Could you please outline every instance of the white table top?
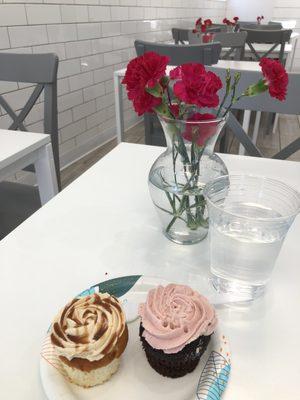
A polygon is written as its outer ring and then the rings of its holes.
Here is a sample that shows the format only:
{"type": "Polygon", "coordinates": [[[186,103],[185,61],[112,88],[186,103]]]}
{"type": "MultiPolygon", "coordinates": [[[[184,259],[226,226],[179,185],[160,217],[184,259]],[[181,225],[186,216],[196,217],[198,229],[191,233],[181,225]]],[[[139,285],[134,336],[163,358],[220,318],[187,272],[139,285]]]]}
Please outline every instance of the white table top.
{"type": "MultiPolygon", "coordinates": [[[[151,166],[163,148],[122,143],[48,203],[0,243],[1,322],[0,370],[1,398],[13,400],[45,400],[39,377],[39,355],[43,337],[53,317],[61,306],[82,290],[105,279],[128,274],[143,274],[163,277],[170,280],[189,284],[206,294],[208,267],[208,240],[193,246],[179,246],[167,240],[160,232],[160,225],[148,193],[147,176],[151,166]]],[[[300,371],[297,361],[300,355],[299,284],[300,279],[299,258],[300,217],[294,224],[282,249],[272,283],[267,296],[248,311],[229,309],[218,312],[231,343],[232,355],[232,374],[224,400],[247,400],[288,399],[296,398],[299,393],[298,383],[300,371]]],[[[282,180],[300,190],[300,163],[226,155],[221,155],[230,171],[242,171],[265,175],[282,180]]]]}
{"type": "Polygon", "coordinates": [[[4,168],[30,153],[35,150],[50,142],[50,136],[45,134],[27,132],[15,131],[6,130],[0,129],[0,169],[4,168]]]}
{"type": "MultiPolygon", "coordinates": [[[[260,71],[260,69],[259,62],[247,61],[224,60],[219,60],[217,64],[212,65],[213,67],[218,68],[225,68],[225,69],[229,68],[233,70],[235,69],[243,71],[260,71]]],[[[125,76],[126,68],[125,68],[115,71],[114,70],[114,74],[120,77],[121,77],[125,76]]],[[[167,70],[166,71],[168,75],[170,71],[171,70],[176,67],[174,66],[167,66],[167,70]]]]}

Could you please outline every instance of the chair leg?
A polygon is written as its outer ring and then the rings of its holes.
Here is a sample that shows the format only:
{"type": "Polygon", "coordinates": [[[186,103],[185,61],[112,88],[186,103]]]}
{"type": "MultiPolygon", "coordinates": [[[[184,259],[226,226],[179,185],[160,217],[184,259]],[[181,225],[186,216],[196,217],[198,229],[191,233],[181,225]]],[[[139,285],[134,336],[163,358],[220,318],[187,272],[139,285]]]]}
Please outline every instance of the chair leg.
{"type": "Polygon", "coordinates": [[[257,142],[258,135],[259,131],[261,116],[261,111],[257,111],[256,116],[254,128],[252,140],[252,141],[255,145],[257,142]]]}
{"type": "Polygon", "coordinates": [[[145,144],[150,145],[152,144],[152,137],[153,127],[152,120],[150,115],[146,113],[144,116],[144,120],[145,136],[145,144]]]}
{"type": "MultiPolygon", "coordinates": [[[[244,113],[243,123],[242,126],[245,133],[248,134],[249,130],[250,119],[251,115],[251,111],[249,110],[245,110],[244,113]]],[[[245,149],[242,144],[240,144],[239,149],[239,155],[245,155],[245,149]]]]}
{"type": "Polygon", "coordinates": [[[223,135],[220,140],[220,142],[219,149],[220,153],[227,153],[228,151],[228,131],[225,127],[223,135]]]}
{"type": "Polygon", "coordinates": [[[274,121],[272,133],[274,134],[276,133],[279,121],[279,114],[277,114],[275,115],[275,119],[274,121]]]}
{"type": "Polygon", "coordinates": [[[265,131],[267,135],[270,134],[271,130],[271,128],[274,124],[276,115],[275,113],[269,113],[267,120],[267,122],[266,131],[265,131]]]}
{"type": "Polygon", "coordinates": [[[58,184],[57,180],[55,167],[53,153],[51,144],[50,143],[42,147],[39,151],[39,156],[37,160],[34,165],[35,165],[36,176],[39,189],[41,204],[43,205],[56,195],[58,192],[58,184]]]}
{"type": "Polygon", "coordinates": [[[231,130],[234,135],[243,146],[245,148],[248,155],[256,157],[261,157],[263,156],[259,149],[254,145],[252,141],[242,127],[236,118],[232,113],[229,113],[229,117],[227,123],[228,128],[231,130]]]}

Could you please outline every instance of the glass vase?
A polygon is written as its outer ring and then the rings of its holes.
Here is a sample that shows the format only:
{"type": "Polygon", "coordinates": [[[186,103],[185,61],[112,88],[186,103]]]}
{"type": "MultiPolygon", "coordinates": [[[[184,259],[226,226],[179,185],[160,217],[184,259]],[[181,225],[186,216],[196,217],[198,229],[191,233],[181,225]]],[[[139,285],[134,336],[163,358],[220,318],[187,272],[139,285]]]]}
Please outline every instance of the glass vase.
{"type": "Polygon", "coordinates": [[[205,44],[210,43],[212,43],[214,40],[215,35],[214,33],[210,33],[208,32],[201,35],[201,42],[205,44]]]}
{"type": "Polygon", "coordinates": [[[226,29],[227,33],[231,33],[236,31],[236,26],[234,25],[227,25],[227,31],[226,29]]]}
{"type": "MultiPolygon", "coordinates": [[[[152,200],[159,216],[165,236],[175,243],[182,244],[193,244],[199,242],[205,238],[208,232],[208,222],[206,204],[203,194],[203,190],[207,182],[217,177],[228,174],[227,168],[221,158],[214,153],[215,144],[227,118],[222,118],[197,121],[176,120],[164,117],[159,117],[165,136],[167,144],[167,150],[157,158],[151,169],[149,175],[149,188],[152,200]]],[[[212,114],[204,114],[207,116],[212,114]]]]}

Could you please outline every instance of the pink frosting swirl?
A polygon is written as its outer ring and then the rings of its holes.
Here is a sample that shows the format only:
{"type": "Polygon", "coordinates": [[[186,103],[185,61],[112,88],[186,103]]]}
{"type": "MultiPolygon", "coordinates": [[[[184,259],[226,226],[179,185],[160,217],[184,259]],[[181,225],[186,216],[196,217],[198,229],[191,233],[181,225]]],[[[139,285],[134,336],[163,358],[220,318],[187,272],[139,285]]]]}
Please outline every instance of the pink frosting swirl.
{"type": "Polygon", "coordinates": [[[190,343],[202,335],[207,336],[211,335],[214,331],[217,324],[217,319],[214,308],[210,305],[207,299],[189,287],[184,285],[169,284],[166,287],[160,286],[149,291],[146,302],[139,305],[139,313],[144,330],[143,335],[147,341],[153,348],[162,350],[166,353],[177,353],[190,343]]]}

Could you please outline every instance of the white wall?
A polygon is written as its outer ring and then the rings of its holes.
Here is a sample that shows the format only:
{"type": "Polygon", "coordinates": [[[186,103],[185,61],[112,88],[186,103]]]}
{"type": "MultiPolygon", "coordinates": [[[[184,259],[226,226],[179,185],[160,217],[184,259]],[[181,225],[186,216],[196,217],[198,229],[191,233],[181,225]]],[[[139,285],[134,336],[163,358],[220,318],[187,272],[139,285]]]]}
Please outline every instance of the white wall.
{"type": "MultiPolygon", "coordinates": [[[[171,27],[192,26],[199,16],[210,17],[217,22],[224,18],[226,2],[221,0],[0,0],[0,51],[31,53],[54,52],[59,56],[58,87],[59,135],[62,164],[68,163],[116,135],[113,87],[113,70],[122,68],[135,55],[133,43],[136,38],[155,41],[171,39],[171,27]]],[[[22,107],[32,89],[24,84],[9,84],[0,82],[0,93],[5,93],[5,97],[16,110],[22,107]]],[[[26,120],[28,129],[34,131],[42,131],[42,107],[39,103],[26,120]]],[[[128,126],[136,117],[129,104],[125,102],[126,110],[125,117],[128,126]]],[[[0,127],[7,127],[10,121],[9,117],[0,110],[0,127]]]]}
{"type": "MultiPolygon", "coordinates": [[[[293,32],[298,32],[300,35],[300,0],[274,0],[274,6],[273,19],[280,20],[296,20],[296,27],[293,32]]],[[[296,51],[295,56],[294,67],[294,71],[300,71],[300,37],[299,37],[296,51]]]]}
{"type": "MultiPolygon", "coordinates": [[[[272,18],[274,6],[274,0],[227,0],[227,17],[230,18],[237,16],[244,21],[251,20],[255,21],[258,16],[263,15],[268,21],[272,18]]],[[[282,0],[283,2],[286,0],[282,0]]]]}

